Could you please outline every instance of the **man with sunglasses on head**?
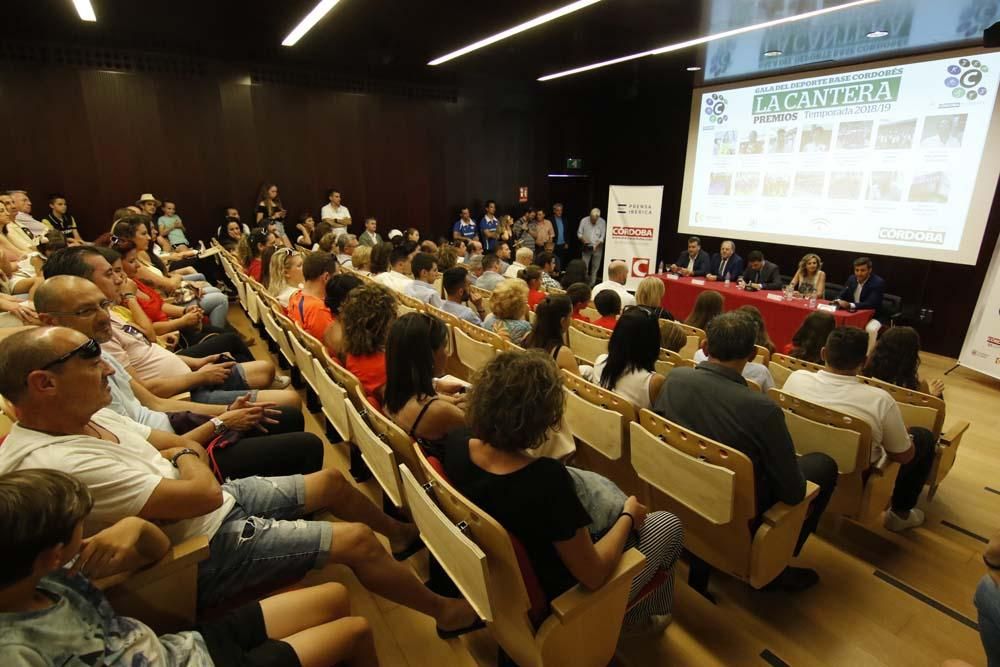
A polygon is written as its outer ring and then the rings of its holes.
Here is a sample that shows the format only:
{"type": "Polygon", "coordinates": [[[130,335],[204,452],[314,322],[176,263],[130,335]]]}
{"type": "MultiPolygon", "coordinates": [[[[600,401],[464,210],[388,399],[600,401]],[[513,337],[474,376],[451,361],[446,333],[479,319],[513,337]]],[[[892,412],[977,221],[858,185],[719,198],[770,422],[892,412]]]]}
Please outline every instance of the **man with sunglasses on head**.
{"type": "Polygon", "coordinates": [[[148,428],[105,408],[111,401],[110,377],[115,373],[102,359],[98,342],[77,331],[62,327],[46,327],[14,334],[0,342],[0,392],[15,405],[18,417],[0,451],[0,474],[30,468],[57,470],[74,476],[89,488],[95,504],[83,527],[86,536],[132,515],[157,523],[174,545],[203,534],[210,539],[210,554],[198,567],[198,606],[215,605],[248,589],[300,577],[331,562],[348,566],[366,588],[375,593],[433,617],[442,636],[454,636],[482,626],[468,602],[439,596],[425,587],[402,560],[419,549],[418,528],[387,516],[334,467],[310,474],[279,477],[252,477],[219,483],[207,463],[204,449],[194,441],[148,428]],[[343,522],[303,520],[305,516],[331,511],[343,522]],[[375,530],[388,538],[395,560],[375,537],[375,530]]]}
{"type": "MultiPolygon", "coordinates": [[[[301,411],[298,420],[285,418],[290,409],[277,409],[271,404],[250,402],[249,396],[240,397],[230,406],[211,406],[157,397],[131,378],[125,368],[110,354],[103,352],[102,358],[114,372],[109,378],[112,399],[109,408],[115,413],[158,431],[184,436],[211,450],[220,478],[240,478],[252,475],[279,475],[311,473],[322,468],[323,443],[316,435],[302,432],[301,411]],[[295,431],[287,430],[287,426],[299,426],[295,431]]],[[[48,279],[37,289],[36,296],[42,310],[40,317],[44,324],[71,328],[101,344],[108,341],[112,334],[110,314],[111,303],[94,283],[79,277],[63,275],[48,279]]]]}
{"type": "MultiPolygon", "coordinates": [[[[228,405],[250,391],[252,399],[297,408],[301,406],[301,400],[294,390],[286,389],[274,390],[266,389],[274,379],[274,364],[268,361],[254,361],[240,364],[222,354],[201,358],[191,358],[175,354],[148,340],[141,332],[130,325],[116,313],[112,312],[112,337],[101,346],[124,366],[131,377],[138,379],[155,395],[166,398],[189,391],[195,402],[228,405]]],[[[95,284],[111,302],[118,302],[123,279],[99,251],[86,246],[77,246],[55,252],[48,260],[43,270],[46,278],[62,275],[79,276],[95,284]]]]}

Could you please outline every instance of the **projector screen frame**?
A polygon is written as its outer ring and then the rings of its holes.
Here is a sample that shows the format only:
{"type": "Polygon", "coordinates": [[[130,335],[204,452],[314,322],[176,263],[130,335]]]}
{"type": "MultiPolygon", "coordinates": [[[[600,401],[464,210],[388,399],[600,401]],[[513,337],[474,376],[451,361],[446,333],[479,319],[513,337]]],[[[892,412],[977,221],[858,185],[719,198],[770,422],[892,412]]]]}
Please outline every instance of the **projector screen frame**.
{"type": "Polygon", "coordinates": [[[731,238],[739,241],[771,243],[803,248],[853,252],[869,255],[894,255],[910,258],[966,265],[976,265],[1000,176],[1000,92],[995,96],[982,156],[970,199],[960,246],[955,250],[943,251],[935,248],[852,241],[848,239],[819,238],[762,232],[741,232],[736,235],[722,228],[700,227],[690,224],[691,201],[703,96],[717,92],[882,68],[1000,52],[1000,48],[971,47],[897,58],[886,59],[806,71],[800,71],[768,77],[725,82],[693,89],[684,175],[677,233],[731,238]],[[950,254],[952,258],[944,258],[942,254],[950,254]]]}

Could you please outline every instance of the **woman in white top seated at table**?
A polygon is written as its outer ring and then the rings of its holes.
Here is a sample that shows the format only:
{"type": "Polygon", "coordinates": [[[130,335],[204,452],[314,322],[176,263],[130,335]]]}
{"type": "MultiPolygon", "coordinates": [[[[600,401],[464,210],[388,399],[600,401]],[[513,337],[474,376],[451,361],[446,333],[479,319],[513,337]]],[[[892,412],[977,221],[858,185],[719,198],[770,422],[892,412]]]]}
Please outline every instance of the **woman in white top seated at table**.
{"type": "Polygon", "coordinates": [[[625,309],[620,317],[609,341],[609,353],[597,357],[594,369],[594,376],[597,383],[629,400],[637,409],[650,408],[665,380],[664,376],[655,372],[655,363],[659,357],[660,343],[659,320],[642,308],[633,306],[625,309]]]}
{"type": "Polygon", "coordinates": [[[798,295],[809,297],[824,298],[825,288],[825,273],[822,269],[822,260],[816,253],[808,253],[800,260],[798,269],[788,286],[798,295]]]}

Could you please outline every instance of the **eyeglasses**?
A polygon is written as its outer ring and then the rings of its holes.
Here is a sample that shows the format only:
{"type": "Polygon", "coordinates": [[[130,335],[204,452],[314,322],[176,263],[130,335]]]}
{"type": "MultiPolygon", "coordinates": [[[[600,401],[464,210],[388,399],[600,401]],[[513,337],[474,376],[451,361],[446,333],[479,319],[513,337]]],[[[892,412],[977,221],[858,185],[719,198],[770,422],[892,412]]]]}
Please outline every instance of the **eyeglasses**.
{"type": "Polygon", "coordinates": [[[99,310],[108,311],[113,304],[111,300],[104,299],[97,305],[86,306],[75,311],[48,311],[49,315],[78,317],[85,318],[91,318],[95,316],[99,310]]]}
{"type": "Polygon", "coordinates": [[[84,343],[65,354],[46,364],[39,369],[43,371],[48,370],[54,366],[64,363],[76,357],[86,360],[97,358],[101,353],[101,349],[97,341],[91,338],[84,343]]]}

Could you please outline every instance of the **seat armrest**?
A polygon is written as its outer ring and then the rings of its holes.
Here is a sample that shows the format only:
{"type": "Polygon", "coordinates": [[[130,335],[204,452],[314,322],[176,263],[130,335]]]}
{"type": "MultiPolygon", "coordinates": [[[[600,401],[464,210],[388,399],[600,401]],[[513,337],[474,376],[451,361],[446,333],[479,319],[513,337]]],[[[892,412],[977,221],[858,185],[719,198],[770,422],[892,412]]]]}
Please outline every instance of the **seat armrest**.
{"type": "Polygon", "coordinates": [[[947,431],[940,436],[939,441],[940,445],[948,446],[961,439],[961,438],[970,425],[968,421],[959,421],[951,426],[947,431]]]}
{"type": "Polygon", "coordinates": [[[807,480],[805,496],[801,502],[794,506],[779,502],[776,503],[762,515],[763,522],[771,526],[777,526],[783,521],[785,517],[801,505],[810,503],[817,495],[819,491],[819,485],[807,480]]]}
{"type": "Polygon", "coordinates": [[[612,573],[599,589],[591,591],[578,584],[552,601],[550,605],[553,615],[565,624],[569,622],[578,614],[587,612],[592,613],[595,605],[599,604],[602,598],[607,595],[615,588],[614,584],[624,581],[628,587],[638,572],[645,564],[646,557],[634,547],[624,552],[612,573]]]}
{"type": "Polygon", "coordinates": [[[165,556],[155,563],[135,571],[120,573],[99,579],[93,582],[98,589],[106,591],[118,585],[125,584],[132,588],[139,588],[175,573],[187,567],[193,566],[209,557],[209,541],[207,536],[197,536],[172,547],[165,556]]]}

